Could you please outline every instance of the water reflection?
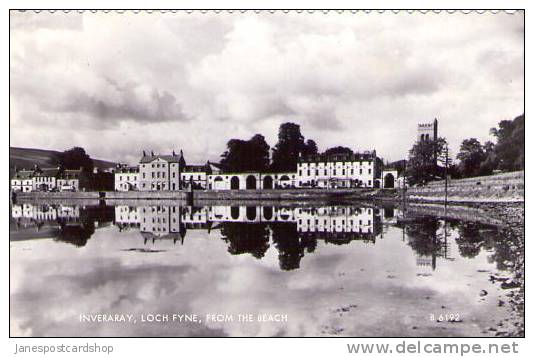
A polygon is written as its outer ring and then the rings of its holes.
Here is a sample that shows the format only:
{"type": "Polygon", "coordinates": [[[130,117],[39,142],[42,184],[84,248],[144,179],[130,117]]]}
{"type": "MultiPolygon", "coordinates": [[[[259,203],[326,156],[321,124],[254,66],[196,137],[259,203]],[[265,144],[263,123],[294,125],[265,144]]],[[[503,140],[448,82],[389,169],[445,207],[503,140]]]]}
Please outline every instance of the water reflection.
{"type": "Polygon", "coordinates": [[[107,206],[106,205],[81,207],[74,205],[52,205],[44,204],[40,205],[24,204],[14,204],[11,208],[13,225],[18,234],[11,240],[23,240],[39,238],[43,236],[51,237],[58,241],[69,243],[79,247],[84,247],[95,231],[96,227],[103,227],[112,224],[115,216],[113,207],[107,206]]]}
{"type": "Polygon", "coordinates": [[[488,274],[495,275],[495,281],[503,281],[503,271],[510,270],[513,254],[497,228],[463,221],[430,217],[407,217],[396,207],[334,205],[264,206],[231,206],[215,205],[200,207],[153,204],[113,206],[105,203],[94,206],[55,204],[21,204],[12,206],[10,225],[12,283],[11,287],[12,321],[18,332],[36,336],[93,335],[123,336],[174,335],[231,335],[235,336],[266,335],[313,336],[338,333],[350,336],[476,335],[496,317],[494,310],[502,296],[499,285],[488,279],[488,274]],[[290,314],[291,322],[279,325],[204,325],[200,328],[182,325],[161,326],[111,326],[101,332],[99,325],[79,325],[76,314],[86,311],[88,305],[91,312],[190,312],[199,314],[218,312],[277,312],[290,314]],[[428,320],[428,313],[460,312],[465,320],[464,324],[439,325],[428,320]],[[41,316],[33,308],[37,303],[47,307],[50,318],[41,316]],[[75,301],[69,309],[58,301],[75,301]],[[479,295],[482,290],[489,293],[483,299],[479,295]]]}
{"type": "Polygon", "coordinates": [[[479,225],[455,220],[440,221],[434,217],[421,217],[405,221],[401,209],[393,207],[322,206],[318,207],[256,206],[207,206],[201,207],[170,205],[148,205],[140,206],[122,205],[110,206],[103,203],[97,206],[13,204],[12,209],[13,232],[19,232],[11,240],[35,239],[45,235],[58,241],[72,244],[78,247],[84,247],[97,229],[113,224],[120,232],[138,230],[144,245],[155,245],[159,241],[170,241],[174,244],[184,244],[188,230],[203,231],[208,234],[214,230],[219,231],[222,239],[227,245],[227,252],[233,255],[249,254],[257,259],[262,259],[271,246],[278,251],[279,266],[281,270],[297,270],[304,255],[315,252],[319,241],[329,244],[346,245],[355,241],[373,245],[388,227],[402,228],[402,237],[415,253],[416,266],[436,268],[438,260],[455,260],[451,255],[451,231],[457,231],[456,243],[460,257],[474,258],[484,249],[496,252],[491,257],[492,262],[496,262],[499,269],[508,269],[511,253],[507,250],[509,245],[499,245],[497,230],[479,225]]]}

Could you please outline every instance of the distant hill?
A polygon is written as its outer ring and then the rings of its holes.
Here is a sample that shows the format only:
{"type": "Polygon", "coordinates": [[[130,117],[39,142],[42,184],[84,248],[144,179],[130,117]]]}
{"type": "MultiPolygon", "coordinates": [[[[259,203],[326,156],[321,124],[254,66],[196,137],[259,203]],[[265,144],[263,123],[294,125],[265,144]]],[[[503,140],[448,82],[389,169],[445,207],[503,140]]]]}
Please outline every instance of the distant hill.
{"type": "MultiPolygon", "coordinates": [[[[32,169],[36,164],[42,167],[53,167],[58,165],[59,161],[59,156],[61,152],[52,150],[46,150],[30,148],[26,148],[10,147],[10,160],[9,164],[10,170],[10,176],[14,171],[16,166],[19,169],[23,168],[28,169],[32,169]]],[[[108,161],[95,159],[93,158],[94,166],[100,169],[105,169],[115,167],[116,163],[108,161]]]]}

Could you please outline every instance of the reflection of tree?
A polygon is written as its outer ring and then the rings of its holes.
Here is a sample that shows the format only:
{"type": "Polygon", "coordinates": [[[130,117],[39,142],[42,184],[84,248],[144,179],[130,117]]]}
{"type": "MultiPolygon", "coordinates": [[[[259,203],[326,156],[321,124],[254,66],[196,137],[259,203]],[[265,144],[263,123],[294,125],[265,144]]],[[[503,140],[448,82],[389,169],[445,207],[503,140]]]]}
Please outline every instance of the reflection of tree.
{"type": "Polygon", "coordinates": [[[300,261],[304,254],[304,250],[315,249],[316,242],[312,239],[301,242],[299,239],[299,234],[297,230],[297,226],[295,223],[277,222],[272,225],[273,235],[273,241],[279,252],[279,265],[282,270],[289,270],[298,269],[300,266],[300,261]]]}
{"type": "Polygon", "coordinates": [[[458,225],[458,238],[456,238],[456,242],[458,246],[459,252],[462,257],[469,258],[474,258],[479,254],[481,249],[484,244],[484,238],[481,234],[480,229],[477,225],[467,223],[465,224],[458,225]]]}
{"type": "Polygon", "coordinates": [[[261,259],[265,254],[269,247],[269,232],[267,226],[264,224],[253,224],[238,222],[226,222],[222,224],[221,233],[224,238],[222,239],[229,243],[228,252],[234,255],[249,253],[257,259],[261,259]]]}
{"type": "Polygon", "coordinates": [[[58,236],[56,239],[59,241],[70,243],[78,247],[82,247],[86,245],[87,242],[95,231],[94,221],[87,222],[73,225],[67,224],[62,225],[58,236]]]}
{"type": "Polygon", "coordinates": [[[104,205],[98,206],[89,206],[84,208],[80,208],[80,214],[79,221],[74,224],[68,222],[68,220],[62,219],[57,219],[60,226],[59,236],[56,239],[63,242],[70,243],[78,247],[84,247],[95,231],[95,222],[103,223],[115,221],[115,211],[113,207],[104,205]]]}
{"type": "Polygon", "coordinates": [[[425,218],[420,220],[415,224],[408,224],[406,227],[406,233],[408,237],[408,245],[416,252],[419,257],[417,260],[417,265],[427,266],[427,265],[431,266],[433,270],[436,268],[436,261],[438,256],[442,256],[443,250],[445,251],[445,256],[447,250],[443,240],[438,238],[437,231],[440,227],[440,222],[435,218],[425,218]]]}
{"type": "Polygon", "coordinates": [[[522,257],[522,252],[516,246],[511,236],[506,234],[507,233],[496,229],[490,230],[484,231],[484,237],[485,241],[484,246],[486,250],[493,250],[493,254],[488,257],[488,261],[491,263],[495,263],[498,270],[513,270],[518,258],[522,257]]]}

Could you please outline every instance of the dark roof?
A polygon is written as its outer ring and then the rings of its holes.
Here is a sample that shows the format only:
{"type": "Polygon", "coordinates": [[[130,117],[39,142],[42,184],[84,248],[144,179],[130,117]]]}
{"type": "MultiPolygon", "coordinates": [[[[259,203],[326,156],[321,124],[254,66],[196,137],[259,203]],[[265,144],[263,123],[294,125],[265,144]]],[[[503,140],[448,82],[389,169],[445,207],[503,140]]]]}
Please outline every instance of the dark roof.
{"type": "Polygon", "coordinates": [[[181,158],[182,157],[178,154],[179,155],[146,155],[141,158],[140,161],[141,164],[145,163],[149,163],[157,159],[161,159],[166,161],[170,163],[179,163],[181,158]]]}
{"type": "Polygon", "coordinates": [[[29,170],[22,170],[17,172],[16,172],[13,178],[16,179],[28,179],[32,177],[33,175],[33,171],[29,170]]]}
{"type": "Polygon", "coordinates": [[[151,232],[142,231],[141,233],[142,237],[146,239],[163,240],[179,240],[181,241],[185,236],[186,235],[181,232],[174,232],[159,236],[154,234],[151,232]]]}
{"type": "Polygon", "coordinates": [[[366,161],[373,161],[376,157],[376,151],[359,153],[347,154],[333,154],[329,155],[321,154],[311,155],[301,158],[299,158],[299,162],[343,162],[366,161]]]}
{"type": "Polygon", "coordinates": [[[60,169],[58,168],[40,168],[34,172],[34,176],[45,177],[57,177],[60,171],[60,169]]]}
{"type": "Polygon", "coordinates": [[[116,169],[115,173],[138,173],[139,171],[139,167],[137,166],[124,166],[116,169]]]}
{"type": "Polygon", "coordinates": [[[80,177],[82,171],[81,169],[75,170],[70,169],[66,169],[61,175],[61,178],[66,179],[72,179],[79,178],[79,175],[80,177]]]}
{"type": "Polygon", "coordinates": [[[184,172],[205,172],[208,170],[208,166],[206,165],[186,165],[183,171],[184,172]]]}

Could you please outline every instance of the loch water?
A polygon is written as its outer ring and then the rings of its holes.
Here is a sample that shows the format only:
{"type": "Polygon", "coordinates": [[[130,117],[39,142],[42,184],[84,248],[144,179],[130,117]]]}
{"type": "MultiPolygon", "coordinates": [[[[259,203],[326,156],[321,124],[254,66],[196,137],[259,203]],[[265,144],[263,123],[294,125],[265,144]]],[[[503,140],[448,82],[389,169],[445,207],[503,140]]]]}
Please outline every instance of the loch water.
{"type": "Polygon", "coordinates": [[[506,299],[507,292],[499,282],[511,277],[509,251],[499,228],[490,225],[427,215],[407,217],[401,207],[389,206],[330,204],[217,205],[195,207],[169,202],[164,204],[128,202],[124,204],[102,201],[96,205],[42,203],[11,204],[10,234],[10,336],[487,336],[489,328],[510,317],[506,299]],[[195,321],[178,320],[177,316],[195,316],[195,321]]]}

